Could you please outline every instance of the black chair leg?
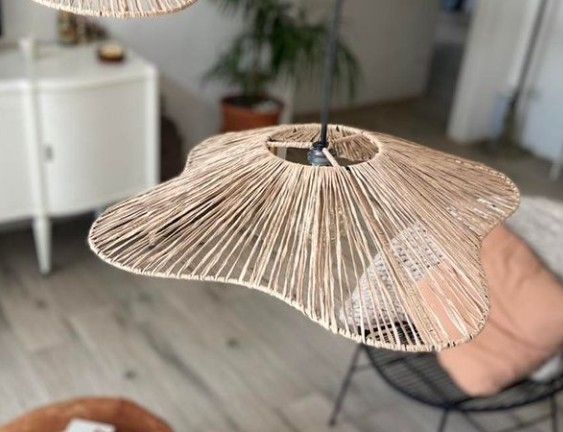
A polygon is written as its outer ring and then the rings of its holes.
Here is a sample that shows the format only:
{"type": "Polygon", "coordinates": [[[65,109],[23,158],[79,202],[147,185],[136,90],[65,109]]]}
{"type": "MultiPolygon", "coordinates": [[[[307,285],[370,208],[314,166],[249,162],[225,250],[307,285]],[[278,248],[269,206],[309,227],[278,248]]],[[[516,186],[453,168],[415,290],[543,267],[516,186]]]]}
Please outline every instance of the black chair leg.
{"type": "Polygon", "coordinates": [[[340,389],[332,412],[329,421],[329,425],[332,426],[336,425],[337,418],[339,414],[342,407],[343,402],[351,381],[353,375],[356,370],[359,357],[360,353],[363,349],[362,345],[358,344],[352,358],[351,362],[340,389]]]}
{"type": "Polygon", "coordinates": [[[462,414],[462,415],[465,419],[473,428],[479,432],[488,432],[469,414],[465,412],[460,413],[462,414]]]}
{"type": "Polygon", "coordinates": [[[551,408],[552,428],[552,432],[558,432],[559,428],[558,427],[558,409],[556,397],[555,395],[552,395],[550,399],[551,408]]]}
{"type": "Polygon", "coordinates": [[[437,432],[444,432],[446,428],[447,421],[450,413],[449,410],[444,410],[441,417],[437,432]]]}

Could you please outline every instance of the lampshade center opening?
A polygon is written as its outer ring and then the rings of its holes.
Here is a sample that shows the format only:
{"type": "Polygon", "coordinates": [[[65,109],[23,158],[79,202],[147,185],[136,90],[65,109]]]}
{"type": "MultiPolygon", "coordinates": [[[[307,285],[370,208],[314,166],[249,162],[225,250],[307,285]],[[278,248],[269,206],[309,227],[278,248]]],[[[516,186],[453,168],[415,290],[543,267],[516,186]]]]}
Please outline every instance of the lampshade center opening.
{"type": "MultiPolygon", "coordinates": [[[[338,166],[345,167],[362,163],[375,158],[380,151],[379,142],[372,136],[362,131],[352,128],[340,126],[330,126],[328,136],[328,148],[338,166]]],[[[301,126],[292,126],[269,135],[265,146],[276,156],[289,162],[305,165],[310,165],[308,154],[313,144],[320,139],[320,125],[305,125],[301,126]]]]}

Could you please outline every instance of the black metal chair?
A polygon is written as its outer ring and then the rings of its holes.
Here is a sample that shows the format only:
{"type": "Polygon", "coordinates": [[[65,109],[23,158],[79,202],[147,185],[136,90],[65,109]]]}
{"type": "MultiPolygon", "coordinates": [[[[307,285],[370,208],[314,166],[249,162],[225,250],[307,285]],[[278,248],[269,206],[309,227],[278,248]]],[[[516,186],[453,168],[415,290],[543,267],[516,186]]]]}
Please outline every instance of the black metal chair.
{"type": "Polygon", "coordinates": [[[353,355],[352,360],[337,398],[330,420],[330,426],[335,424],[354,373],[366,369],[375,369],[387,384],[407,397],[426,405],[440,409],[442,413],[438,428],[439,432],[445,432],[449,416],[454,413],[460,413],[477,431],[486,432],[484,428],[473,418],[472,414],[497,412],[516,409],[543,401],[549,400],[551,409],[549,414],[524,421],[517,420],[517,424],[498,432],[514,431],[551,418],[553,432],[558,431],[558,409],[556,396],[563,388],[563,374],[549,382],[545,383],[524,380],[493,396],[478,398],[470,397],[460,390],[440,366],[434,354],[413,354],[389,351],[358,345],[353,355]],[[361,352],[366,353],[369,363],[359,365],[361,352]]]}

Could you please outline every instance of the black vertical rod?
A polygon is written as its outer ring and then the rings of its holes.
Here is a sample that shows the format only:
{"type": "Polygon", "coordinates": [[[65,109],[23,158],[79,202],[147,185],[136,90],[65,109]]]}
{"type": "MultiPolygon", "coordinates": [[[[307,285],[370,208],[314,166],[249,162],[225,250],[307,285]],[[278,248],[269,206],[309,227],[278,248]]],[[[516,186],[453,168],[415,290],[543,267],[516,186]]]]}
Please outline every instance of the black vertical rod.
{"type": "Polygon", "coordinates": [[[448,409],[445,409],[442,414],[439,425],[437,431],[440,432],[444,432],[446,429],[447,419],[448,421],[449,415],[450,413],[448,409]]]}
{"type": "Polygon", "coordinates": [[[327,38],[327,44],[325,60],[325,67],[323,81],[322,97],[321,116],[321,122],[322,126],[319,147],[323,148],[328,146],[328,126],[330,115],[330,111],[337,56],[338,45],[340,25],[343,5],[343,0],[335,0],[332,20],[329,34],[327,38]]]}
{"type": "Polygon", "coordinates": [[[538,44],[540,35],[547,11],[549,3],[548,0],[542,0],[539,5],[537,11],[528,43],[525,52],[521,71],[519,75],[514,98],[515,99],[514,104],[518,103],[523,89],[529,76],[534,54],[538,44]]]}
{"type": "Polygon", "coordinates": [[[340,389],[332,412],[329,421],[329,426],[335,426],[336,424],[337,418],[341,410],[344,399],[346,395],[351,382],[352,377],[358,368],[358,363],[359,357],[363,348],[363,344],[358,344],[353,354],[351,362],[347,371],[343,382],[340,389]]]}
{"type": "Polygon", "coordinates": [[[550,396],[551,413],[552,427],[552,432],[558,432],[559,428],[558,423],[558,407],[557,400],[555,395],[550,396]]]}

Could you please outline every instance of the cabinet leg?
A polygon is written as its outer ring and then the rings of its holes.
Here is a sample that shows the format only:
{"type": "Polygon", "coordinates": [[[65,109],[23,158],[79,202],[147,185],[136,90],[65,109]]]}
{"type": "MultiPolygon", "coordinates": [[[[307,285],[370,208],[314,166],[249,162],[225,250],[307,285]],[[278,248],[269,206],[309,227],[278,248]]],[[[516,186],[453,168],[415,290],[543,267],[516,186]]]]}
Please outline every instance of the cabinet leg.
{"type": "Polygon", "coordinates": [[[50,273],[51,269],[51,224],[49,218],[45,217],[38,217],[33,220],[33,231],[38,262],[41,274],[46,275],[50,273]]]}
{"type": "Polygon", "coordinates": [[[550,177],[553,181],[557,180],[561,173],[563,169],[563,147],[562,145],[558,159],[554,162],[550,171],[550,177]]]}
{"type": "Polygon", "coordinates": [[[563,161],[558,161],[553,164],[553,165],[550,171],[550,179],[554,181],[558,179],[560,175],[563,168],[563,161]]]}

